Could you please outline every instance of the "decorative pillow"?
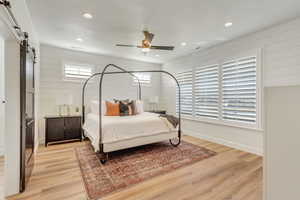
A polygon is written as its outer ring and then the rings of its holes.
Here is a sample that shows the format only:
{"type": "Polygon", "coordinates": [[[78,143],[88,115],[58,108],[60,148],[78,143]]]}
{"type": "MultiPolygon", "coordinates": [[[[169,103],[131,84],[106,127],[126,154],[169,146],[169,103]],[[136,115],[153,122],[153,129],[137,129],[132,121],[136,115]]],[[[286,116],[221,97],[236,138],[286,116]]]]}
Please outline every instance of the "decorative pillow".
{"type": "MultiPolygon", "coordinates": [[[[92,102],[91,100],[91,106],[90,104],[91,110],[91,112],[95,114],[99,114],[99,102],[97,100],[93,100],[92,102]]],[[[101,105],[102,107],[101,106],[102,111],[102,115],[105,115],[106,113],[106,105],[105,101],[102,101],[101,105]]]]}
{"type": "Polygon", "coordinates": [[[124,102],[125,101],[120,101],[119,103],[120,107],[119,105],[120,109],[120,116],[125,116],[134,115],[134,102],[132,101],[128,103],[124,102]]]}
{"type": "Polygon", "coordinates": [[[119,103],[113,103],[106,101],[106,110],[107,108],[106,116],[120,116],[120,112],[119,103]]]}
{"type": "Polygon", "coordinates": [[[144,112],[143,101],[139,100],[135,100],[134,103],[135,112],[133,113],[137,114],[140,114],[144,112]]]}

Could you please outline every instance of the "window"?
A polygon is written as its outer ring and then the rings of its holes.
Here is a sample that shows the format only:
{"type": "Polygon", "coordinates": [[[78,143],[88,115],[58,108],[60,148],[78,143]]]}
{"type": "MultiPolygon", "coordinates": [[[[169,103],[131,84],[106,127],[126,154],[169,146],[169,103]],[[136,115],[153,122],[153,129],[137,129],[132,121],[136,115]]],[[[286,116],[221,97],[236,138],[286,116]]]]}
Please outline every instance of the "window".
{"type": "MultiPolygon", "coordinates": [[[[178,73],[176,77],[179,83],[181,90],[181,114],[188,116],[192,116],[193,114],[193,71],[191,70],[192,71],[181,72],[183,73],[178,73]]],[[[178,91],[177,89],[176,96],[176,113],[178,113],[179,112],[178,91]]]]}
{"type": "Polygon", "coordinates": [[[143,85],[150,86],[151,84],[151,74],[149,73],[134,73],[135,77],[133,77],[133,81],[134,85],[138,84],[138,82],[137,78],[138,78],[142,86],[143,85]]]}
{"type": "Polygon", "coordinates": [[[64,79],[67,80],[71,80],[86,79],[90,77],[93,73],[93,67],[89,66],[79,65],[65,64],[64,67],[64,79]]]}
{"type": "Polygon", "coordinates": [[[222,92],[223,96],[222,101],[222,115],[223,119],[235,121],[255,123],[257,119],[256,118],[256,62],[256,57],[250,57],[241,59],[224,63],[222,66],[222,92]]]}
{"type": "MultiPolygon", "coordinates": [[[[182,107],[181,112],[183,116],[187,115],[190,118],[229,125],[253,128],[260,128],[260,118],[259,113],[260,103],[258,91],[259,87],[258,77],[261,75],[258,73],[257,56],[250,56],[242,58],[236,59],[219,64],[195,68],[192,70],[176,74],[181,88],[181,93],[182,107]]],[[[178,114],[178,101],[176,98],[176,111],[178,114]]]]}
{"type": "Polygon", "coordinates": [[[219,69],[218,65],[214,65],[212,66],[197,68],[195,71],[194,93],[195,95],[195,113],[196,117],[205,117],[212,118],[216,119],[219,118],[219,69]]]}

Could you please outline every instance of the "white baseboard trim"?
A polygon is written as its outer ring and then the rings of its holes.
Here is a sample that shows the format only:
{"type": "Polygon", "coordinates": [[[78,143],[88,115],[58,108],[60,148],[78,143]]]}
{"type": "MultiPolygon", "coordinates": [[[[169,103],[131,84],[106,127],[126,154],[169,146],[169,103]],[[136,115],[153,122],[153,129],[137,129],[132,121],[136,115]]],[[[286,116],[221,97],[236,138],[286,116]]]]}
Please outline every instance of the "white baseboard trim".
{"type": "Polygon", "coordinates": [[[197,132],[189,131],[183,131],[185,135],[187,135],[191,136],[205,140],[219,144],[223,145],[240,150],[258,155],[263,156],[263,149],[261,148],[254,147],[247,145],[241,144],[223,139],[218,138],[203,134],[197,132]]]}

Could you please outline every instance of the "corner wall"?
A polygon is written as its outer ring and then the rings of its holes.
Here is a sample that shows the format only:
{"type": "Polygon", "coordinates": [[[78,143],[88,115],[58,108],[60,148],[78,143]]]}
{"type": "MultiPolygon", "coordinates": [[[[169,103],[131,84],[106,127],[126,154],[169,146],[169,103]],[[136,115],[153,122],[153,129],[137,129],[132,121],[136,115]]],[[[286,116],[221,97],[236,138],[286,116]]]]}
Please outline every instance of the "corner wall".
{"type": "Polygon", "coordinates": [[[268,103],[266,106],[267,115],[266,116],[266,132],[265,143],[266,151],[264,171],[265,180],[265,200],[281,200],[285,199],[293,200],[299,199],[300,193],[299,188],[300,172],[299,174],[300,165],[300,161],[299,157],[300,147],[299,143],[300,139],[300,125],[299,121],[300,105],[300,84],[296,86],[274,87],[266,89],[266,98],[268,103]]]}
{"type": "Polygon", "coordinates": [[[20,57],[19,53],[20,48],[18,43],[15,40],[5,41],[5,77],[6,93],[5,132],[5,142],[6,146],[5,157],[5,194],[6,196],[15,194],[19,192],[20,170],[20,57]]]}
{"type": "Polygon", "coordinates": [[[5,137],[5,121],[4,123],[5,115],[5,104],[2,102],[5,101],[5,78],[4,59],[4,40],[1,36],[1,33],[0,35],[0,157],[3,156],[4,156],[5,149],[5,145],[4,141],[5,137]]]}
{"type": "MultiPolygon", "coordinates": [[[[295,85],[300,83],[300,39],[299,35],[300,29],[300,18],[297,19],[236,39],[180,58],[168,62],[163,65],[163,69],[174,73],[194,68],[218,63],[220,61],[243,54],[249,51],[261,49],[262,53],[263,87],[269,87],[295,85]]],[[[263,137],[264,131],[238,128],[197,121],[188,120],[184,120],[183,127],[185,133],[189,134],[215,142],[223,144],[254,153],[262,154],[263,150],[263,137]]],[[[172,85],[167,79],[162,79],[163,86],[161,95],[163,99],[164,105],[167,110],[174,113],[175,103],[175,90],[172,85]]]]}

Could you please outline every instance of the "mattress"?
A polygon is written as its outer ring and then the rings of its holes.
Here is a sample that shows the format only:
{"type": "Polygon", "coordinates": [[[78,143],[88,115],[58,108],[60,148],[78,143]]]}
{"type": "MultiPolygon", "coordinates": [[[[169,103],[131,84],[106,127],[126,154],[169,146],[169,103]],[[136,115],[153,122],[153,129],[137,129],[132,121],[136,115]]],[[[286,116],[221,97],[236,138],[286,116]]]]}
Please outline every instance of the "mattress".
{"type": "MultiPolygon", "coordinates": [[[[165,119],[159,117],[159,114],[145,112],[139,115],[129,116],[102,116],[102,142],[105,144],[111,144],[122,141],[143,137],[152,136],[164,133],[168,133],[173,134],[176,129],[165,119]]],[[[99,142],[99,115],[92,113],[88,113],[86,118],[83,128],[85,132],[90,139],[93,146],[98,150],[99,142]]]]}

